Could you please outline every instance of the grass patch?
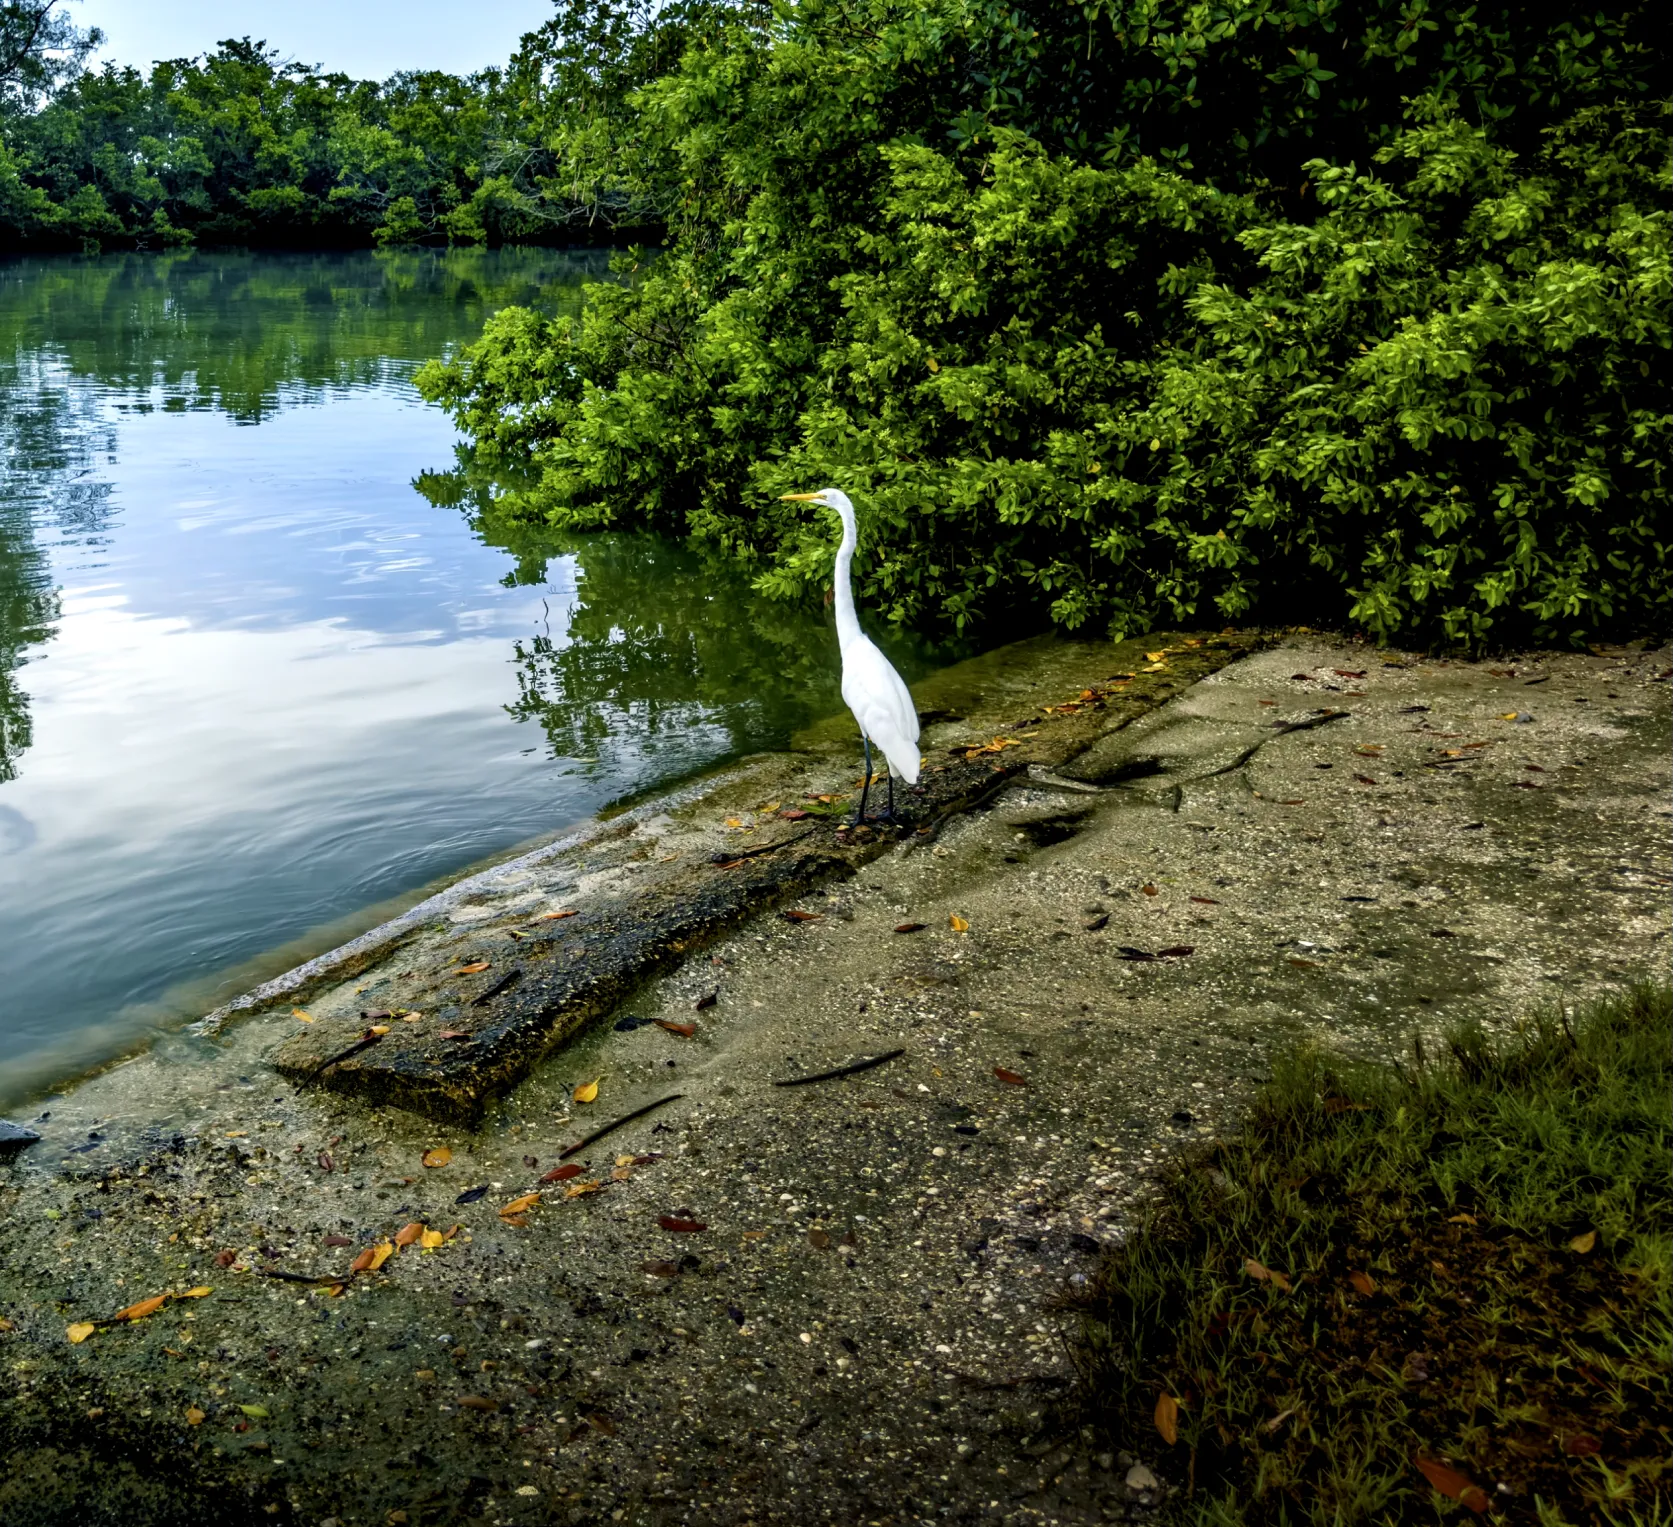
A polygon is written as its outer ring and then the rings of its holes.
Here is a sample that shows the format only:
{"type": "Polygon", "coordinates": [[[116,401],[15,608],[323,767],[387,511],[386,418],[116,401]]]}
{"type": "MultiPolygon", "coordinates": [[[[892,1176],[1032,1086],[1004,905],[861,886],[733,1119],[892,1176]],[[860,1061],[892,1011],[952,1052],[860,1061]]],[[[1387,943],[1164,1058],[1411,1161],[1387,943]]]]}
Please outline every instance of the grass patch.
{"type": "Polygon", "coordinates": [[[1144,1224],[1074,1301],[1082,1319],[1081,1361],[1095,1413],[1114,1439],[1160,1459],[1184,1519],[1203,1524],[1378,1524],[1470,1519],[1472,1509],[1510,1523],[1673,1524],[1673,1138],[1673,992],[1647,986],[1578,1015],[1536,1018],[1507,1043],[1459,1032],[1441,1057],[1390,1069],[1301,1054],[1278,1066],[1242,1134],[1195,1155],[1171,1176],[1144,1224]]]}

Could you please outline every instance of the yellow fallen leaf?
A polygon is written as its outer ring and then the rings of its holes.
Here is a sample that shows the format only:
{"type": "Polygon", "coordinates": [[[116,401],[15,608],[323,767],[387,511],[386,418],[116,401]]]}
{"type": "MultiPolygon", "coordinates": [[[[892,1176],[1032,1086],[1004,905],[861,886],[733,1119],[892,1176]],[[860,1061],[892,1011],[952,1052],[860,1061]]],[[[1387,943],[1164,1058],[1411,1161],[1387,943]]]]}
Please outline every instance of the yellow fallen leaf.
{"type": "Polygon", "coordinates": [[[212,1286],[200,1285],[178,1294],[174,1297],[181,1298],[200,1298],[209,1296],[213,1291],[212,1286]]]}
{"type": "Polygon", "coordinates": [[[950,929],[956,933],[964,933],[969,931],[969,922],[956,914],[952,914],[949,919],[950,929]]]}
{"type": "Polygon", "coordinates": [[[629,1154],[617,1156],[614,1163],[615,1167],[622,1167],[631,1166],[635,1159],[633,1155],[629,1154]]]}
{"type": "Polygon", "coordinates": [[[1178,1432],[1177,1428],[1179,1405],[1177,1400],[1170,1394],[1165,1392],[1158,1397],[1154,1412],[1154,1423],[1159,1434],[1170,1447],[1178,1442],[1178,1432]]]}
{"type": "Polygon", "coordinates": [[[189,1406],[185,1412],[185,1418],[189,1425],[196,1426],[201,1424],[206,1418],[206,1413],[202,1410],[195,1406],[189,1406]]]}
{"type": "Polygon", "coordinates": [[[599,1080],[580,1085],[574,1090],[573,1099],[579,1103],[590,1103],[596,1100],[599,1090],[599,1080]]]}
{"type": "Polygon", "coordinates": [[[223,1138],[242,1138],[246,1136],[246,1132],[241,1130],[227,1131],[223,1138]]]}
{"type": "Polygon", "coordinates": [[[97,1329],[96,1324],[89,1322],[77,1322],[69,1325],[66,1331],[69,1341],[73,1344],[80,1344],[97,1329]]]}
{"type": "Polygon", "coordinates": [[[310,1023],[314,1021],[313,1016],[307,1012],[299,1008],[293,1008],[292,1016],[298,1020],[306,1023],[310,1023]]]}
{"type": "Polygon", "coordinates": [[[1597,1240],[1597,1232],[1593,1229],[1576,1236],[1569,1243],[1572,1250],[1580,1254],[1590,1253],[1595,1247],[1597,1240]]]}
{"type": "Polygon", "coordinates": [[[1502,714],[1499,719],[1510,721],[1517,720],[1519,713],[1514,711],[1502,714]]]}
{"type": "Polygon", "coordinates": [[[431,1229],[425,1229],[420,1238],[421,1249],[430,1250],[436,1249],[444,1243],[445,1237],[439,1230],[431,1229]]]}
{"type": "Polygon", "coordinates": [[[130,1321],[140,1320],[156,1312],[166,1301],[168,1297],[167,1293],[145,1299],[116,1312],[115,1319],[130,1321]]]}
{"type": "Polygon", "coordinates": [[[513,1200],[502,1208],[499,1212],[501,1216],[508,1216],[523,1213],[538,1203],[542,1196],[541,1192],[535,1191],[523,1195],[513,1200]]]}
{"type": "Polygon", "coordinates": [[[427,1168],[438,1168],[446,1166],[451,1160],[451,1150],[444,1146],[430,1148],[424,1152],[421,1158],[421,1164],[427,1168]]]}
{"type": "Polygon", "coordinates": [[[630,1180],[632,1174],[629,1166],[617,1166],[612,1169],[610,1180],[620,1182],[630,1180]]]}
{"type": "Polygon", "coordinates": [[[393,1253],[395,1249],[393,1242],[385,1240],[373,1248],[368,1270],[376,1272],[393,1253]]]}
{"type": "Polygon", "coordinates": [[[271,1413],[263,1406],[259,1404],[243,1404],[238,1407],[244,1414],[255,1419],[268,1419],[271,1413]]]}
{"type": "Polygon", "coordinates": [[[1146,661],[1153,663],[1159,663],[1164,661],[1166,656],[1166,651],[1145,653],[1146,661]]]}
{"type": "Polygon", "coordinates": [[[368,1031],[369,1034],[381,1037],[391,1031],[391,1026],[387,1024],[378,1024],[370,1027],[368,1031]]]}
{"type": "Polygon", "coordinates": [[[735,817],[729,817],[725,819],[725,826],[732,828],[739,828],[744,825],[740,819],[735,817]]]}
{"type": "Polygon", "coordinates": [[[589,1180],[573,1183],[566,1189],[565,1198],[572,1198],[597,1192],[602,1186],[601,1182],[589,1180]]]}

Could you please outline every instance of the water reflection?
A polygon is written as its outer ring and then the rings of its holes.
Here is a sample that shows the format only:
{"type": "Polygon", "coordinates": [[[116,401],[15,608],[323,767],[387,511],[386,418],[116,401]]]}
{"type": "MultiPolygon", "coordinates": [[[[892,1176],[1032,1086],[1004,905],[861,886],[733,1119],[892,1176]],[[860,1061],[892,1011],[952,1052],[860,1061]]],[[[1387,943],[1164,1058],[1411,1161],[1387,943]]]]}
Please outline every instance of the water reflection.
{"type": "Polygon", "coordinates": [[[249,975],[228,970],[282,944],[343,935],[361,910],[720,757],[782,742],[793,727],[837,704],[834,645],[817,614],[763,603],[732,570],[652,538],[609,536],[565,541],[523,532],[496,544],[481,532],[482,485],[456,469],[453,431],[409,386],[417,363],[475,335],[492,309],[514,299],[553,310],[579,302],[579,282],[603,269],[596,253],[467,251],[406,254],[119,256],[0,264],[0,432],[7,458],[0,515],[0,1094],[110,1051],[139,1030],[216,1000],[249,975]]]}

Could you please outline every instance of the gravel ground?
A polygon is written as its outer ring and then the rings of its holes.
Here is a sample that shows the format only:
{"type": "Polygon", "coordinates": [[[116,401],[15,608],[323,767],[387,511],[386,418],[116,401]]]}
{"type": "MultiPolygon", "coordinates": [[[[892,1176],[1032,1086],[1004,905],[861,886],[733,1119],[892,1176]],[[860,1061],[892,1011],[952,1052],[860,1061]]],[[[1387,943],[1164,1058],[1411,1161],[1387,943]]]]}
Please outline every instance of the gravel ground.
{"type": "Polygon", "coordinates": [[[1535,1004],[1588,996],[1667,962],[1669,654],[1524,655],[1489,664],[1437,662],[1301,635],[1225,669],[1082,755],[1071,779],[1015,783],[985,809],[872,863],[853,881],[743,927],[545,1062],[473,1133],[279,1083],[266,1061],[295,1020],[257,1017],[213,1035],[182,1036],[39,1107],[42,1141],[0,1177],[9,1240],[0,1273],[4,1522],[488,1523],[1095,1522],[1150,1516],[1177,1482],[1161,1447],[1081,1429],[1056,1297],[1120,1237],[1153,1176],[1189,1142],[1232,1126],[1273,1045],[1300,1037],[1357,1054],[1388,1057],[1461,1018],[1508,1026],[1535,1004]],[[419,1221],[453,1238],[394,1250],[377,1270],[322,1288],[269,1275],[345,1277],[351,1258],[419,1221]],[[582,1173],[541,1185],[579,1134],[674,1091],[682,1096],[573,1156],[582,1173]],[[70,1342],[65,1330],[157,1293],[212,1289],[70,1342]],[[787,1089],[774,1084],[900,1050],[872,1070],[787,1089]],[[537,1187],[544,1196],[519,1214],[499,1211],[537,1187]]]}

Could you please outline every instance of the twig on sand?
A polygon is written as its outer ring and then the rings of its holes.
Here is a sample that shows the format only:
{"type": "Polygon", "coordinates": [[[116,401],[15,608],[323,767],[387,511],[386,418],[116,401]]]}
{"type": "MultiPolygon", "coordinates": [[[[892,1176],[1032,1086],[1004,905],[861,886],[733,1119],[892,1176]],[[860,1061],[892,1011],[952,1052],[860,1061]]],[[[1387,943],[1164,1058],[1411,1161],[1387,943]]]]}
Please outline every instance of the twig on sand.
{"type": "Polygon", "coordinates": [[[384,1036],[368,1030],[352,1044],[322,1062],[304,1078],[303,1086],[318,1080],[323,1073],[332,1066],[380,1042],[384,1036]]]}
{"type": "Polygon", "coordinates": [[[711,858],[712,863],[729,866],[736,863],[773,852],[810,836],[817,830],[810,828],[784,839],[765,845],[734,853],[718,854],[711,858]]]}
{"type": "Polygon", "coordinates": [[[883,1064],[905,1053],[904,1047],[842,1067],[812,1075],[776,1081],[772,1085],[779,1087],[792,1087],[825,1081],[863,1072],[883,1064]]]}
{"type": "Polygon", "coordinates": [[[559,1159],[562,1160],[574,1155],[621,1127],[643,1116],[648,1113],[684,1096],[677,1093],[667,1095],[614,1120],[591,1133],[559,1153],[559,1159]]]}

